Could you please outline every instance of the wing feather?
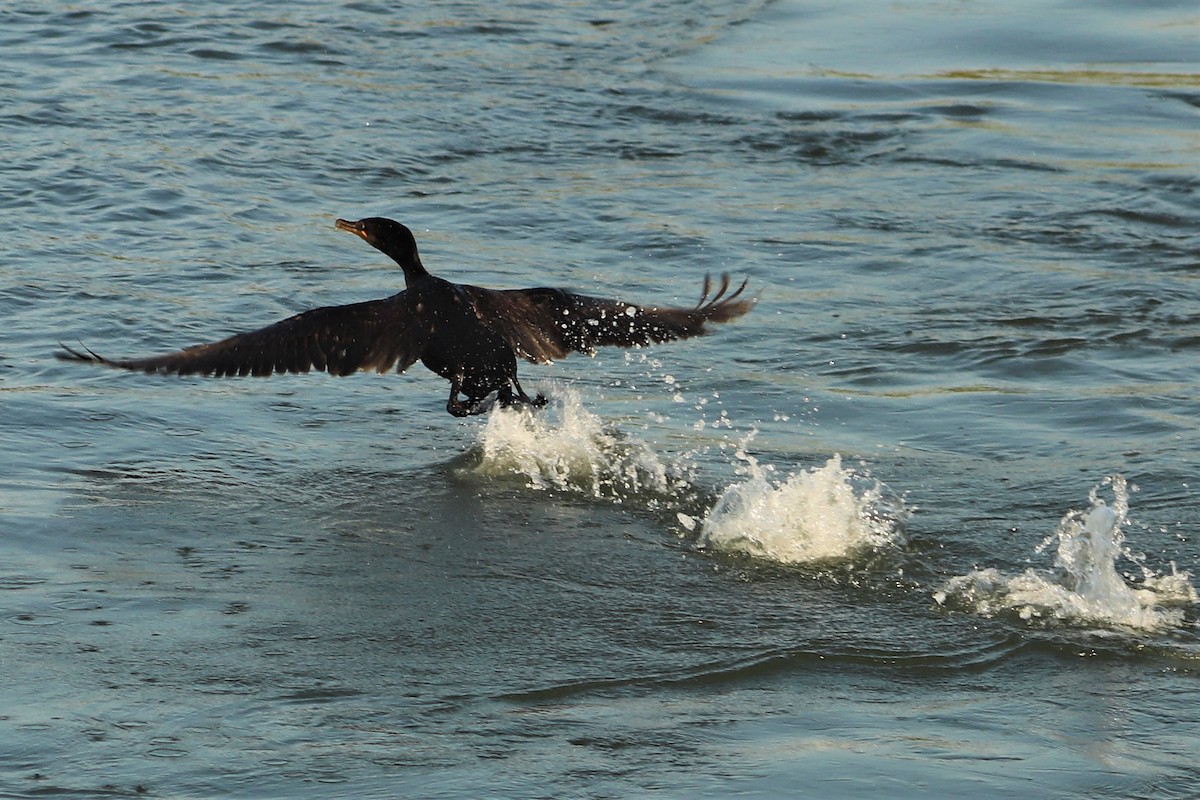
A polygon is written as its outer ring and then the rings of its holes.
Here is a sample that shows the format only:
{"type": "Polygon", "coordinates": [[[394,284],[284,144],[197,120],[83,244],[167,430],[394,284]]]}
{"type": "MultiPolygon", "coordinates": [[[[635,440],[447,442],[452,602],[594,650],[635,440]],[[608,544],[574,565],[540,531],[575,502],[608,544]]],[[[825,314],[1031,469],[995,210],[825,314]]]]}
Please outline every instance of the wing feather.
{"type": "Polygon", "coordinates": [[[216,342],[198,345],[163,355],[123,360],[105,358],[86,348],[76,350],[65,346],[56,356],[64,360],[98,363],[117,368],[184,375],[196,374],[216,376],[265,376],[277,373],[303,373],[314,369],[342,376],[362,370],[388,371],[394,366],[403,371],[421,357],[424,347],[424,337],[410,298],[403,292],[388,298],[310,310],[257,330],[238,334],[216,342]]]}
{"type": "Polygon", "coordinates": [[[701,298],[694,308],[640,306],[622,301],[586,296],[560,289],[538,288],[515,290],[493,290],[472,286],[464,287],[479,319],[499,332],[521,357],[536,363],[546,363],[574,352],[592,353],[600,346],[637,347],[705,334],[705,324],[726,322],[749,312],[757,299],[743,297],[747,281],[730,291],[731,283],[729,275],[723,275],[714,292],[712,281],[706,276],[701,298]]]}

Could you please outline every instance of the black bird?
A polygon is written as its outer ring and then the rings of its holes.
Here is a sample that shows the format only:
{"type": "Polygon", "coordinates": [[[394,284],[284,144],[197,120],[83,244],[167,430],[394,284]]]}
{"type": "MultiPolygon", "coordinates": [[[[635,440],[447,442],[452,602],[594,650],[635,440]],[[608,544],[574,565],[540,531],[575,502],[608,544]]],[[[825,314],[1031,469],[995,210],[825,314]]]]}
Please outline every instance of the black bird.
{"type": "Polygon", "coordinates": [[[453,283],[429,274],[421,263],[413,233],[406,227],[390,219],[374,217],[353,222],[337,219],[336,228],[356,234],[399,264],[405,275],[406,289],[387,298],[310,310],[260,329],[158,356],[124,360],[107,359],[84,347],[83,352],[64,346],[57,358],[148,372],[226,376],[267,376],[277,372],[303,373],[315,368],[340,376],[371,369],[383,374],[395,365],[401,373],[418,360],[452,383],[446,410],[458,417],[486,412],[493,391],[502,407],[519,402],[541,407],[546,401],[542,395],[530,399],[517,380],[517,356],[535,363],[549,363],[574,351],[592,354],[598,346],[633,347],[701,335],[705,324],[725,322],[749,312],[756,299],[743,297],[746,281],[731,292],[729,276],[724,275],[715,290],[706,276],[700,302],[694,309],[642,306],[550,288],[498,290],[453,283]]]}

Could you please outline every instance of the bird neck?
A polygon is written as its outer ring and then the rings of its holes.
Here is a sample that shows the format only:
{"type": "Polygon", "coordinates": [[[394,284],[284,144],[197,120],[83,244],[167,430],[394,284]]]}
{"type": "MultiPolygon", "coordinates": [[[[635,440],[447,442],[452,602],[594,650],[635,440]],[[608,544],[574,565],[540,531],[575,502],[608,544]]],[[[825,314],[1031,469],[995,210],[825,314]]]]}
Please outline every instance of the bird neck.
{"type": "Polygon", "coordinates": [[[411,259],[404,261],[397,260],[404,272],[406,285],[411,286],[416,282],[423,278],[428,277],[430,273],[425,269],[420,260],[414,253],[411,259]]]}
{"type": "Polygon", "coordinates": [[[411,250],[405,249],[390,249],[383,251],[404,270],[406,285],[410,286],[415,282],[429,275],[421,261],[415,246],[411,250]]]}

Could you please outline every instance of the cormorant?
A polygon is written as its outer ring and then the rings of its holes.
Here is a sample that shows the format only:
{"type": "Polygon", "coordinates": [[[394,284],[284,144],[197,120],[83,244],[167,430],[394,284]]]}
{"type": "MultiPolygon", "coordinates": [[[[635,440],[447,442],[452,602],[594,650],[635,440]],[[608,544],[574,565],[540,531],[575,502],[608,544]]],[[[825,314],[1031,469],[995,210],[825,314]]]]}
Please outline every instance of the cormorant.
{"type": "Polygon", "coordinates": [[[260,329],[158,356],[124,360],[107,359],[84,347],[83,352],[64,346],[58,358],[148,372],[226,376],[266,376],[278,372],[307,372],[313,368],[341,376],[372,368],[381,374],[395,366],[401,373],[418,360],[452,383],[446,410],[459,417],[486,412],[493,391],[502,407],[519,402],[541,407],[545,397],[529,398],[517,380],[517,356],[535,363],[549,363],[572,352],[593,353],[598,346],[633,347],[701,335],[705,324],[725,322],[749,312],[756,299],[743,297],[746,281],[731,292],[729,275],[724,275],[715,289],[706,275],[701,299],[694,309],[632,305],[622,301],[596,298],[554,288],[498,290],[453,283],[429,274],[421,263],[413,233],[406,227],[390,219],[375,217],[352,222],[336,219],[336,228],[354,233],[395,261],[404,270],[406,289],[387,298],[310,310],[260,329]]]}

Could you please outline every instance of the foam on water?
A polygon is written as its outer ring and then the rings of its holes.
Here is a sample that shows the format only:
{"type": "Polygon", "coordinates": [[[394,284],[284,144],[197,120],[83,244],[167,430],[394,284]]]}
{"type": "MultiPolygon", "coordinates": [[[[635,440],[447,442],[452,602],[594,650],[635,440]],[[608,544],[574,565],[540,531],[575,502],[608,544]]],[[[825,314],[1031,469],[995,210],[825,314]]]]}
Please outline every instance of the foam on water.
{"type": "Polygon", "coordinates": [[[548,405],[535,413],[525,408],[498,409],[490,413],[480,436],[479,462],[473,468],[478,473],[492,475],[514,475],[524,478],[531,488],[576,491],[621,502],[637,500],[649,507],[658,507],[664,500],[685,498],[690,492],[689,470],[683,460],[664,461],[644,442],[624,435],[584,407],[576,389],[558,388],[550,395],[548,405]]]}
{"type": "Polygon", "coordinates": [[[661,456],[649,444],[620,432],[584,407],[577,390],[562,388],[553,392],[547,407],[535,413],[523,408],[498,409],[489,414],[470,470],[486,476],[518,476],[532,488],[573,491],[654,510],[673,512],[682,534],[697,536],[697,546],[715,551],[746,555],[787,565],[853,557],[863,552],[903,544],[904,506],[897,500],[885,499],[882,485],[844,467],[836,454],[825,465],[793,474],[777,484],[773,479],[774,468],[745,453],[753,432],[734,449],[734,469],[742,479],[712,494],[697,488],[688,455],[661,456]]]}
{"type": "Polygon", "coordinates": [[[1145,630],[1163,629],[1183,625],[1185,607],[1197,603],[1198,596],[1187,572],[1179,572],[1172,563],[1169,573],[1159,574],[1150,569],[1125,546],[1124,527],[1128,526],[1129,488],[1123,476],[1112,476],[1090,491],[1088,510],[1068,512],[1060,521],[1055,532],[1040,544],[1037,553],[1058,542],[1052,570],[1028,569],[1019,575],[1007,575],[991,567],[951,579],[934,596],[937,603],[958,605],[988,616],[1012,612],[1026,620],[1056,621],[1145,630]],[[1137,567],[1141,578],[1135,582],[1121,575],[1116,566],[1122,557],[1137,567]],[[1111,505],[1099,495],[1106,487],[1112,491],[1111,505]]]}
{"type": "Polygon", "coordinates": [[[700,544],[715,550],[748,555],[785,564],[849,558],[866,551],[903,545],[903,508],[894,501],[884,501],[882,487],[876,482],[866,486],[864,477],[844,468],[839,455],[832,456],[825,465],[793,474],[780,483],[771,481],[770,470],[740,448],[736,455],[743,463],[746,480],[726,487],[708,513],[701,526],[700,544]]]}

